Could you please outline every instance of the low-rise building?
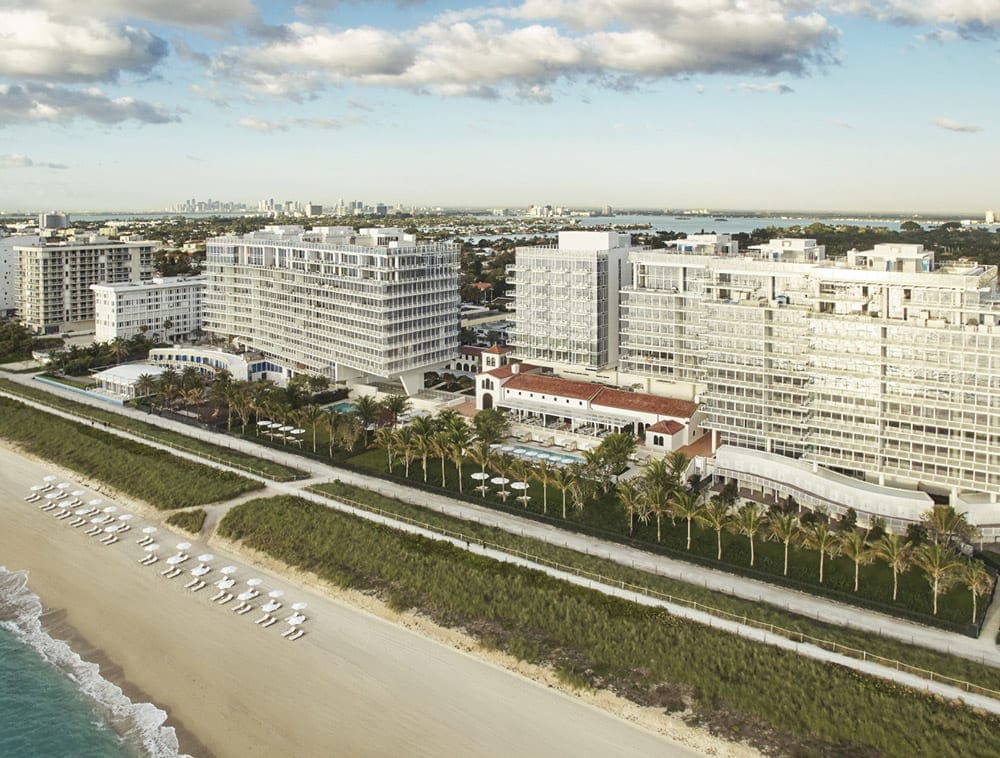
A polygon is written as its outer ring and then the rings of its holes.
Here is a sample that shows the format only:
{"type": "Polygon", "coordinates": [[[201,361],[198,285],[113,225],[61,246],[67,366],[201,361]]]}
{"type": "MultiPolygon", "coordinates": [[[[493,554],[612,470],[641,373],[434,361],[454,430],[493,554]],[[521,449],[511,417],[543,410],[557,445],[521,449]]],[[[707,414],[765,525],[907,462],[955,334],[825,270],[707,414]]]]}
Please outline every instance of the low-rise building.
{"type": "Polygon", "coordinates": [[[206,279],[202,276],[185,277],[181,276],[128,282],[97,284],[91,286],[94,296],[95,326],[95,341],[102,342],[117,339],[129,339],[141,333],[165,341],[186,339],[201,329],[201,310],[206,279]]]}
{"type": "Polygon", "coordinates": [[[286,386],[290,373],[282,366],[258,354],[237,354],[209,348],[176,345],[171,347],[151,349],[148,359],[154,366],[167,367],[180,371],[190,367],[211,378],[224,371],[235,381],[271,381],[280,386],[286,386]]]}

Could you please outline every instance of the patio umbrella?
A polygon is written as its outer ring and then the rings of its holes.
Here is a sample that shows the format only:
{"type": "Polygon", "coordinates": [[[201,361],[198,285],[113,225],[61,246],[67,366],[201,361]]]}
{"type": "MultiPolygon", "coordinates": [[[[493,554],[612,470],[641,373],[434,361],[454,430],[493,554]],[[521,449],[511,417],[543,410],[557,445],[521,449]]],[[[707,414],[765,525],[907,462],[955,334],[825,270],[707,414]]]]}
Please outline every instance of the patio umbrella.
{"type": "Polygon", "coordinates": [[[180,563],[184,560],[184,557],[180,555],[174,555],[169,557],[166,562],[170,565],[176,565],[180,563]]]}
{"type": "Polygon", "coordinates": [[[62,490],[66,490],[73,486],[71,482],[66,482],[64,481],[55,486],[57,487],[57,488],[62,490]]]}
{"type": "Polygon", "coordinates": [[[29,489],[34,492],[38,492],[43,490],[45,489],[45,485],[34,485],[29,489]]]}
{"type": "Polygon", "coordinates": [[[118,516],[118,520],[125,522],[132,520],[134,518],[134,514],[129,513],[125,513],[118,516]]]}
{"type": "Polygon", "coordinates": [[[183,551],[188,549],[192,546],[190,542],[183,541],[176,544],[176,549],[183,551]]]}
{"type": "Polygon", "coordinates": [[[267,420],[260,420],[257,422],[257,426],[262,427],[266,426],[270,426],[271,421],[267,420]]]}
{"type": "Polygon", "coordinates": [[[160,550],[160,545],[157,543],[153,543],[143,548],[147,552],[154,552],[160,550]]]}
{"type": "Polygon", "coordinates": [[[527,482],[523,482],[517,481],[519,482],[514,482],[510,485],[512,489],[519,490],[527,490],[530,486],[527,482]]]}
{"type": "Polygon", "coordinates": [[[246,584],[251,587],[256,587],[262,584],[262,580],[258,578],[251,578],[246,581],[246,584]]]}
{"type": "Polygon", "coordinates": [[[77,489],[78,490],[73,490],[70,494],[74,497],[79,497],[85,494],[85,492],[86,491],[77,489]]]}
{"type": "Polygon", "coordinates": [[[118,508],[118,507],[114,505],[110,505],[103,509],[103,512],[109,514],[117,512],[118,508]]]}
{"type": "Polygon", "coordinates": [[[90,510],[87,508],[78,508],[74,513],[78,516],[82,516],[86,515],[90,513],[90,510]]]}
{"type": "Polygon", "coordinates": [[[52,492],[45,494],[45,499],[51,500],[55,500],[59,497],[60,493],[52,492]]]}
{"type": "Polygon", "coordinates": [[[141,530],[143,534],[149,535],[154,534],[158,531],[156,527],[152,526],[147,526],[141,530]]]}
{"type": "Polygon", "coordinates": [[[109,533],[113,533],[118,531],[123,527],[118,524],[112,524],[104,528],[104,532],[109,533]]]}
{"type": "Polygon", "coordinates": [[[215,582],[216,587],[223,590],[231,588],[235,584],[235,580],[227,577],[215,582]]]}
{"type": "Polygon", "coordinates": [[[225,575],[231,575],[237,571],[237,567],[229,565],[224,567],[219,571],[225,575]]]}
{"type": "Polygon", "coordinates": [[[299,614],[295,614],[287,619],[287,623],[291,626],[295,626],[299,625],[305,621],[305,616],[299,614]]]}
{"type": "Polygon", "coordinates": [[[199,566],[194,568],[190,572],[190,574],[195,577],[199,577],[204,575],[210,572],[212,570],[206,566],[199,566]]]}
{"type": "Polygon", "coordinates": [[[279,598],[284,595],[284,591],[275,589],[269,592],[267,597],[274,598],[279,598]]]}
{"type": "Polygon", "coordinates": [[[507,484],[511,481],[507,478],[498,476],[491,479],[490,482],[495,485],[505,486],[507,484]]]}
{"type": "Polygon", "coordinates": [[[47,475],[42,478],[43,482],[45,482],[49,483],[56,480],[58,478],[54,475],[47,475]]]}
{"type": "Polygon", "coordinates": [[[237,595],[237,599],[242,601],[246,601],[254,598],[255,596],[253,592],[248,590],[244,592],[237,595]]]}
{"type": "Polygon", "coordinates": [[[299,611],[303,610],[307,608],[307,603],[303,602],[296,602],[290,607],[294,610],[299,611]]]}
{"type": "Polygon", "coordinates": [[[96,498],[98,499],[93,499],[87,504],[94,507],[102,505],[104,501],[102,499],[96,498]]]}
{"type": "Polygon", "coordinates": [[[209,561],[214,560],[215,556],[210,553],[205,553],[198,556],[198,561],[203,563],[209,561]]]}

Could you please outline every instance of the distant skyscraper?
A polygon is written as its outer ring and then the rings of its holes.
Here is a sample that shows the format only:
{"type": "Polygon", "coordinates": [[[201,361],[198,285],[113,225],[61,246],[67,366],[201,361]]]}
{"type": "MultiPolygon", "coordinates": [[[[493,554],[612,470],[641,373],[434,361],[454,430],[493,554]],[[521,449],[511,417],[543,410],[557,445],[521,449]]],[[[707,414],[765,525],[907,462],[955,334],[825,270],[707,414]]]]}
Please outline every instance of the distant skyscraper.
{"type": "Polygon", "coordinates": [[[40,230],[55,230],[67,228],[71,225],[68,214],[53,211],[53,212],[40,213],[38,219],[38,225],[40,230]]]}

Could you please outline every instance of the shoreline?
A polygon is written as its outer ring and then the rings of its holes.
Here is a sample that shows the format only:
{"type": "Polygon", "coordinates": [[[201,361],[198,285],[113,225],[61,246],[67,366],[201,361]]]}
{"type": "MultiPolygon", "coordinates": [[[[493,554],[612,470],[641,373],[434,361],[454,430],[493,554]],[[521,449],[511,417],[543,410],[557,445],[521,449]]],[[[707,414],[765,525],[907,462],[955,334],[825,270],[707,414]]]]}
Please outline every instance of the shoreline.
{"type": "MultiPolygon", "coordinates": [[[[645,708],[605,690],[579,692],[559,681],[551,670],[487,649],[459,630],[443,628],[414,613],[397,613],[373,596],[338,588],[214,536],[190,552],[208,549],[222,561],[243,563],[239,576],[260,575],[267,586],[284,586],[290,604],[293,595],[309,601],[307,635],[293,645],[256,627],[246,619],[210,606],[206,592],[194,595],[133,562],[140,549],[126,541],[113,548],[101,546],[21,500],[29,486],[55,467],[0,445],[0,493],[7,527],[0,536],[0,565],[29,570],[30,589],[42,599],[44,624],[52,636],[65,639],[82,658],[99,664],[101,674],[135,702],[151,702],[168,713],[165,725],[175,730],[181,751],[195,756],[266,755],[280,749],[310,755],[337,749],[356,754],[463,752],[484,755],[509,754],[504,740],[521,740],[526,755],[564,753],[587,734],[611,755],[650,751],[740,756],[760,755],[745,745],[730,743],[653,708],[645,708]],[[395,717],[398,733],[377,713],[379,708],[395,717]],[[81,576],[80,565],[87,565],[93,575],[81,576]]],[[[158,525],[165,551],[184,536],[162,527],[167,514],[129,500],[138,520],[158,525]]],[[[126,502],[102,487],[103,496],[118,503],[126,502]]]]}

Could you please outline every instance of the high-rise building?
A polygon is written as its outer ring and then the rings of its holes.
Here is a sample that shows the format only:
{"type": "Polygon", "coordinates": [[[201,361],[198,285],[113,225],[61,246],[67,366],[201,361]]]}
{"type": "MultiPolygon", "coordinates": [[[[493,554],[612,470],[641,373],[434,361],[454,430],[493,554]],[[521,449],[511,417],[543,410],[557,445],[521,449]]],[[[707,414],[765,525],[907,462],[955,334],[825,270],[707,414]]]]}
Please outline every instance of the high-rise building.
{"type": "Polygon", "coordinates": [[[306,233],[301,226],[269,226],[260,232],[212,239],[207,242],[206,274],[208,279],[203,314],[204,330],[226,337],[234,343],[265,355],[293,372],[320,374],[335,380],[373,378],[400,381],[409,394],[421,390],[424,372],[450,361],[458,348],[459,246],[452,243],[418,243],[414,236],[392,228],[363,229],[356,233],[352,227],[318,227],[306,233]]]}
{"type": "Polygon", "coordinates": [[[5,237],[0,231],[0,316],[6,317],[14,315],[17,305],[19,286],[19,254],[14,248],[37,243],[41,238],[36,234],[18,234],[5,237]]]}
{"type": "Polygon", "coordinates": [[[19,274],[17,308],[21,321],[36,332],[50,333],[58,331],[62,325],[93,321],[94,317],[94,293],[90,290],[91,285],[103,282],[123,282],[150,278],[152,274],[154,243],[149,241],[124,242],[96,236],[86,236],[57,240],[42,239],[33,243],[13,247],[18,255],[19,274]]]}
{"type": "Polygon", "coordinates": [[[68,228],[70,224],[69,214],[53,211],[40,213],[38,217],[38,226],[40,230],[55,230],[68,228]]]}
{"type": "Polygon", "coordinates": [[[188,337],[201,329],[201,311],[206,278],[202,276],[180,276],[128,282],[97,284],[90,286],[94,293],[95,321],[95,342],[104,342],[116,339],[129,339],[140,333],[162,340],[172,341],[188,337]]]}
{"type": "Polygon", "coordinates": [[[515,319],[512,342],[519,358],[536,364],[571,369],[599,370],[614,366],[618,361],[620,289],[632,282],[628,260],[631,236],[614,232],[559,232],[557,247],[517,247],[515,263],[508,267],[508,283],[514,285],[515,319]]]}

